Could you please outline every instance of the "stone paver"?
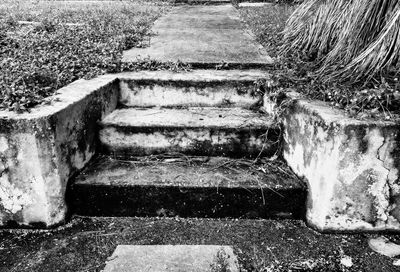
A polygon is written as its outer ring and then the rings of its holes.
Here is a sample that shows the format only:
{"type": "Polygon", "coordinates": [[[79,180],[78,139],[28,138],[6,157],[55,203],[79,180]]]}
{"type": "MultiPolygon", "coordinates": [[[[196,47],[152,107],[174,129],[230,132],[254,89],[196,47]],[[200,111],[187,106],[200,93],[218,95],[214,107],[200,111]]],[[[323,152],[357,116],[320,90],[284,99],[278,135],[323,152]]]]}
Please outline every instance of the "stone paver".
{"type": "Polygon", "coordinates": [[[232,248],[227,246],[209,245],[146,245],[142,246],[130,245],[118,245],[106,266],[103,272],[195,272],[224,271],[239,272],[237,259],[233,252],[232,248]]]}
{"type": "Polygon", "coordinates": [[[134,61],[138,58],[144,58],[148,57],[162,62],[169,61],[179,61],[202,67],[211,67],[223,63],[227,63],[235,66],[252,67],[259,67],[270,66],[274,61],[270,58],[265,51],[244,28],[240,20],[238,11],[230,5],[212,6],[181,6],[174,9],[168,14],[156,21],[153,31],[157,34],[151,38],[150,47],[142,49],[136,48],[126,51],[123,57],[123,61],[134,61]]]}

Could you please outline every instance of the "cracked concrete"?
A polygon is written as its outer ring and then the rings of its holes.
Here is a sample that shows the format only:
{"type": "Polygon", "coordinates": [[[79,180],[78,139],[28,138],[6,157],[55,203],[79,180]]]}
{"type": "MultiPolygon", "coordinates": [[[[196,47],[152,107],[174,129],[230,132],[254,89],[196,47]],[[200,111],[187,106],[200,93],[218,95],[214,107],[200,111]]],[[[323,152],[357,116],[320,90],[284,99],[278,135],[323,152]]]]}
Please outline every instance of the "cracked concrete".
{"type": "Polygon", "coordinates": [[[96,147],[95,135],[97,135],[96,122],[116,107],[118,92],[118,86],[114,76],[105,76],[92,80],[80,80],[61,89],[55,97],[54,102],[34,108],[28,113],[19,114],[0,110],[0,226],[47,227],[59,224],[64,221],[66,212],[65,193],[68,180],[73,175],[87,163],[95,153],[96,147]]]}
{"type": "MultiPolygon", "coordinates": [[[[303,176],[308,181],[309,189],[307,219],[309,224],[322,231],[365,231],[400,230],[400,216],[399,155],[400,143],[399,139],[400,125],[393,122],[383,122],[367,120],[361,121],[347,117],[342,111],[334,109],[322,102],[308,100],[299,98],[298,94],[288,95],[294,98],[294,102],[287,108],[281,117],[285,126],[284,136],[285,140],[284,157],[288,164],[299,176],[303,176]]],[[[270,109],[275,108],[270,105],[270,109]]]]}
{"type": "Polygon", "coordinates": [[[240,157],[254,157],[260,154],[270,156],[276,152],[279,139],[279,127],[267,116],[247,110],[238,108],[200,108],[195,107],[184,109],[139,109],[135,108],[116,110],[102,121],[102,128],[99,134],[101,142],[106,152],[118,157],[147,155],[171,152],[179,152],[194,155],[216,155],[240,157]],[[268,135],[264,134],[269,131],[268,135]]]}

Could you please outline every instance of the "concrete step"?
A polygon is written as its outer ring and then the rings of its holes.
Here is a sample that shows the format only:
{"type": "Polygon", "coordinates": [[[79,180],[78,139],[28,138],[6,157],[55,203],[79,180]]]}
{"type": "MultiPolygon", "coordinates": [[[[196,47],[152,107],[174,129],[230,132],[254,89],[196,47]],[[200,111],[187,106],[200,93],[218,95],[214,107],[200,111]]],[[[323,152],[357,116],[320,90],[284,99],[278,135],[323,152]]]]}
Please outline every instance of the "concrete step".
{"type": "Polygon", "coordinates": [[[170,71],[146,71],[131,73],[125,73],[120,76],[120,98],[119,103],[126,107],[180,106],[200,106],[223,107],[234,107],[253,108],[258,106],[262,103],[263,95],[258,89],[255,84],[256,81],[261,80],[268,82],[271,86],[275,84],[267,72],[260,70],[217,70],[213,71],[207,70],[192,70],[192,71],[177,73],[170,71]]]}
{"type": "Polygon", "coordinates": [[[223,156],[242,157],[272,156],[277,152],[280,139],[280,128],[267,115],[240,108],[212,108],[193,107],[180,109],[152,108],[132,108],[116,110],[101,121],[100,137],[103,153],[110,154],[119,158],[128,158],[132,156],[139,156],[172,152],[178,152],[191,155],[223,156]]]}
{"type": "Polygon", "coordinates": [[[113,159],[105,156],[97,159],[76,178],[68,192],[68,201],[73,213],[80,215],[95,216],[170,216],[223,218],[227,217],[238,218],[302,218],[305,210],[306,196],[306,186],[281,162],[272,162],[261,164],[255,164],[251,161],[242,159],[232,159],[220,157],[141,157],[135,161],[125,161],[113,159]]]}
{"type": "Polygon", "coordinates": [[[175,4],[195,5],[226,5],[231,3],[231,0],[175,0],[175,4]]]}

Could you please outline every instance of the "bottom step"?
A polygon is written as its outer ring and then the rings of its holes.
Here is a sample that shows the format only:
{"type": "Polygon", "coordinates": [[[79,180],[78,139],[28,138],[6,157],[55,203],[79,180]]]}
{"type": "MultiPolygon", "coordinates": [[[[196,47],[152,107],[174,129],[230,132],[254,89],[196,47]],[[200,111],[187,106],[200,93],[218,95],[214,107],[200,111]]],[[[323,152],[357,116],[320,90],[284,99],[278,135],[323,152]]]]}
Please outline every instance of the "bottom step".
{"type": "Polygon", "coordinates": [[[146,157],[136,161],[123,161],[105,157],[99,157],[88,168],[79,175],[69,189],[68,200],[73,213],[81,215],[98,216],[165,216],[200,217],[263,218],[283,217],[288,218],[302,218],[304,215],[307,191],[303,181],[299,179],[281,162],[277,162],[255,165],[252,161],[214,157],[190,157],[168,158],[151,160],[146,157]]]}

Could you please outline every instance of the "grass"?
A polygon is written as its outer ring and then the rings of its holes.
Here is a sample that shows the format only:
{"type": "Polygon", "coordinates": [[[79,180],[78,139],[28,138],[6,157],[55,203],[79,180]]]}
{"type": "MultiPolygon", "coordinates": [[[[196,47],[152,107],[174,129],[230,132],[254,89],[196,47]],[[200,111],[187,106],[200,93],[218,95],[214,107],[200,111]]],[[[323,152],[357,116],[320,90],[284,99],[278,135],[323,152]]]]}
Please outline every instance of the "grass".
{"type": "Polygon", "coordinates": [[[121,64],[122,51],[134,47],[144,47],[148,43],[153,22],[169,9],[169,3],[164,1],[119,1],[109,2],[105,1],[95,2],[43,1],[3,0],[0,5],[0,110],[25,111],[43,102],[45,98],[51,96],[58,89],[80,78],[89,78],[102,74],[122,71],[142,69],[158,69],[160,64],[145,60],[129,64],[121,64]],[[22,25],[18,21],[34,21],[40,24],[22,25]],[[77,25],[66,25],[66,23],[77,23],[77,25]]]}
{"type": "Polygon", "coordinates": [[[279,47],[282,45],[283,33],[286,21],[293,12],[296,6],[289,4],[269,4],[261,7],[241,7],[239,10],[241,16],[253,33],[258,41],[263,45],[271,56],[276,57],[278,54],[279,47]]]}

